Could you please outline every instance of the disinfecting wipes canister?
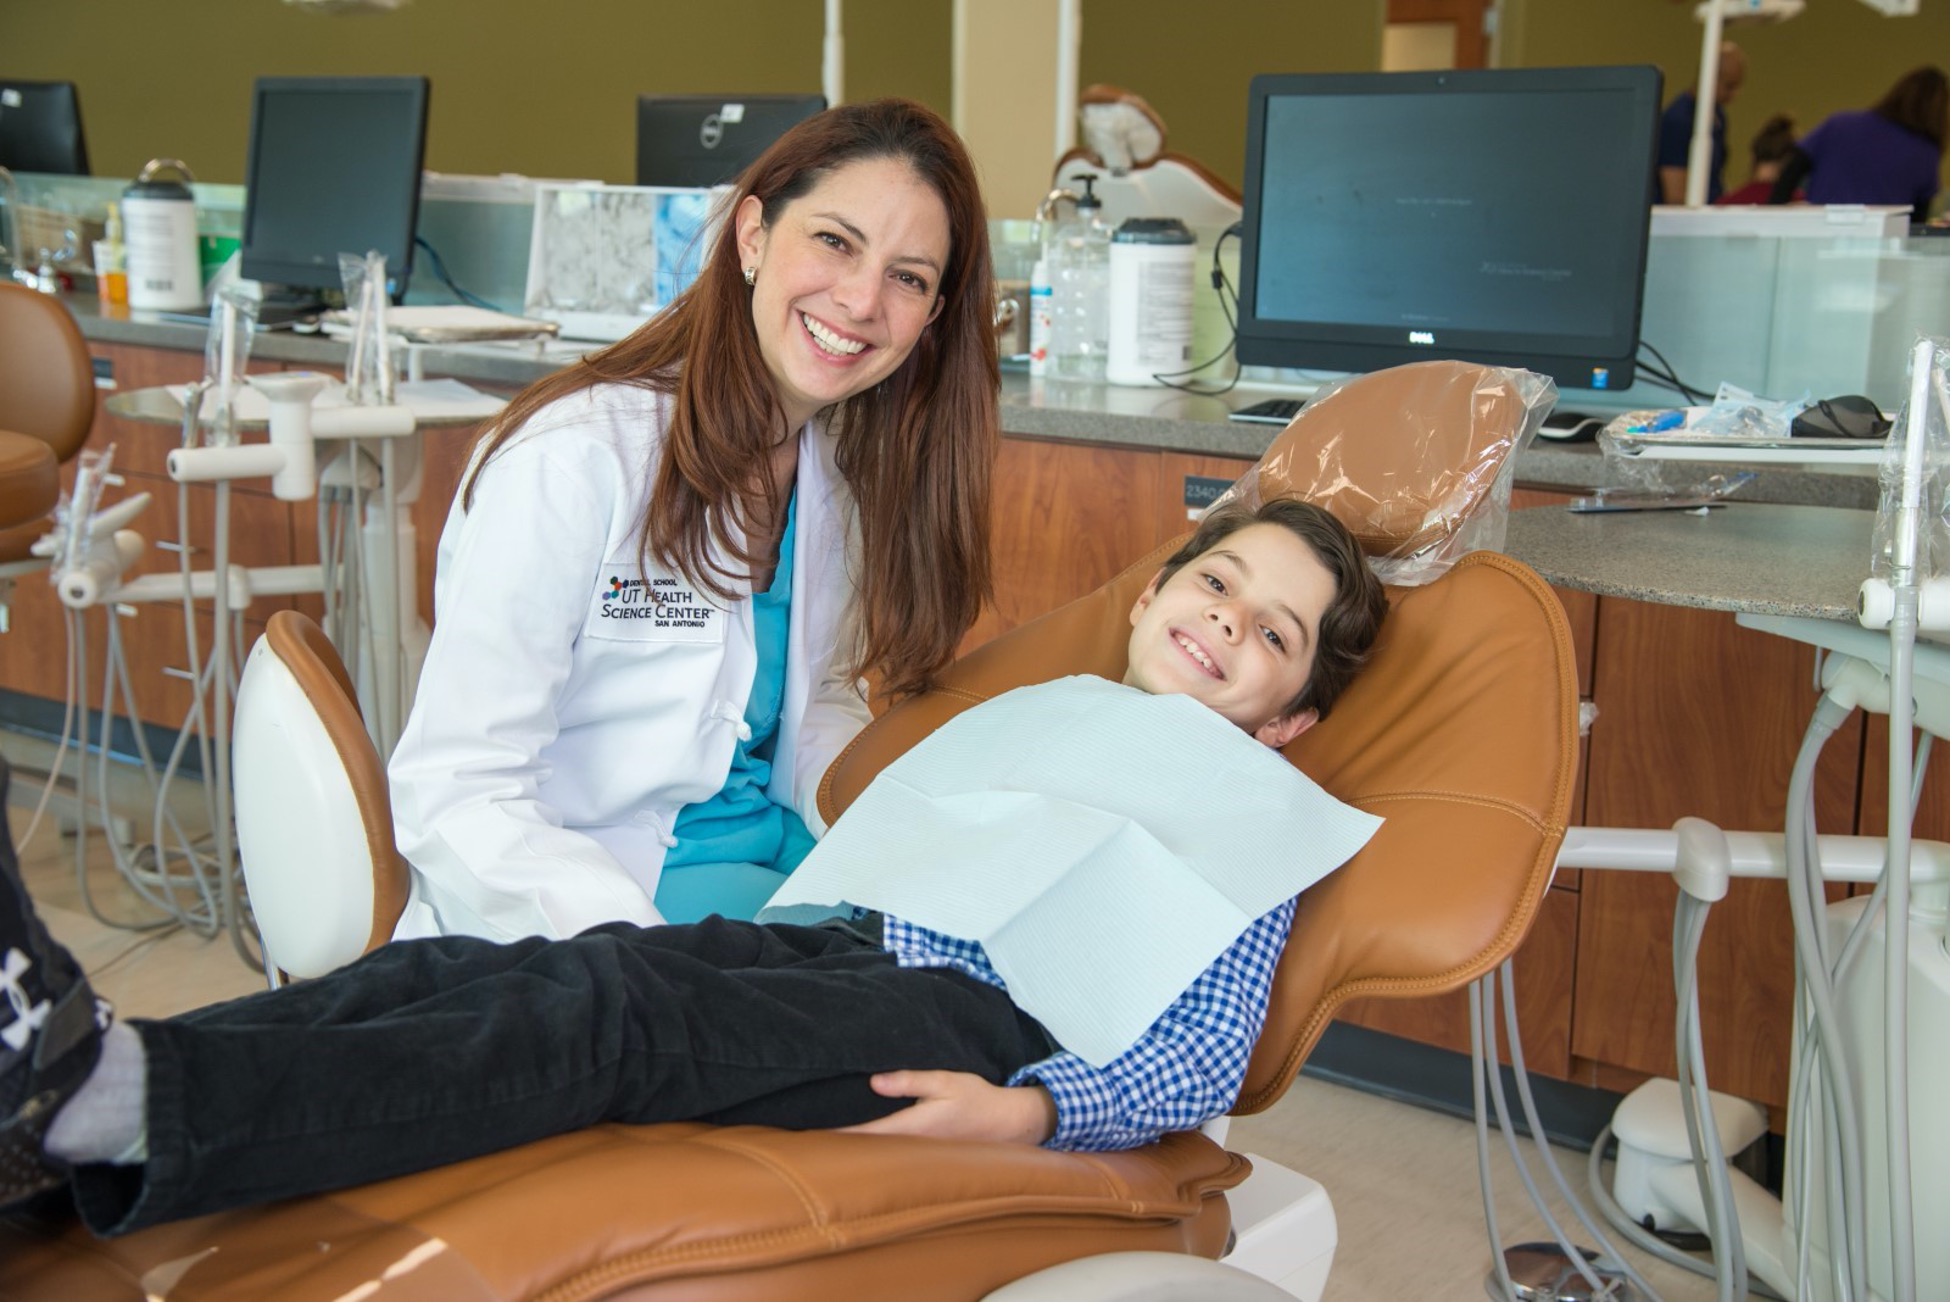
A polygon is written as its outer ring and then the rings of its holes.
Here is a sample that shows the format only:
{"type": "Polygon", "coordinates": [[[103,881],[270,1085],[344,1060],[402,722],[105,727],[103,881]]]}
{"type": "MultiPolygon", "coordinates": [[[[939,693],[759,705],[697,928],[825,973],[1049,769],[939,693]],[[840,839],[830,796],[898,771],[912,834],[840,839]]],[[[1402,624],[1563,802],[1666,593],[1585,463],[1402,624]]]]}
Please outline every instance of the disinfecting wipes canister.
{"type": "Polygon", "coordinates": [[[123,194],[121,202],[128,286],[128,304],[133,309],[172,311],[198,310],[204,306],[202,277],[197,245],[196,203],[186,182],[192,176],[180,160],[158,159],[150,161],[123,194]],[[159,179],[157,173],[174,169],[184,180],[159,179]]]}
{"type": "Polygon", "coordinates": [[[1125,221],[1112,236],[1110,247],[1110,323],[1107,380],[1113,384],[1152,385],[1157,374],[1178,374],[1190,367],[1196,249],[1195,235],[1181,221],[1167,218],[1138,218],[1125,221]]]}

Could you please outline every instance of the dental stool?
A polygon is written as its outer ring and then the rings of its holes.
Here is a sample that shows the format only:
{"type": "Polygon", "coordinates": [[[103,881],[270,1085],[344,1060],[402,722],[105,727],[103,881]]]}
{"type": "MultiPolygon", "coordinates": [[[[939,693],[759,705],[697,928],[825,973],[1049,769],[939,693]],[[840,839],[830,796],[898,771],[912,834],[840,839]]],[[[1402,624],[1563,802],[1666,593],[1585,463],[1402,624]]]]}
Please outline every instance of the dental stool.
{"type": "MultiPolygon", "coordinates": [[[[1233,1240],[1228,1192],[1251,1176],[1253,1164],[1197,1131],[1115,1154],[1067,1154],[1027,1146],[681,1124],[598,1127],[387,1183],[97,1241],[73,1225],[0,1224],[0,1263],[9,1295],[28,1298],[974,1299],[1049,1268],[1125,1250],[1224,1258],[1233,1240]]],[[[1286,756],[1341,798],[1386,820],[1351,863],[1305,892],[1279,969],[1269,1014],[1234,1113],[1257,1112],[1279,1099],[1340,1004],[1363,995],[1434,995],[1494,969],[1521,941],[1548,884],[1567,818],[1576,754],[1574,659],[1561,607],[1541,579],[1510,558],[1475,551],[1426,586],[1389,588],[1392,609],[1373,660],[1326,720],[1285,748],[1286,756]]],[[[298,614],[280,614],[255,655],[285,664],[316,722],[248,765],[254,670],[240,699],[239,779],[276,767],[280,747],[330,791],[313,805],[340,826],[338,865],[319,858],[318,820],[287,811],[282,833],[252,824],[241,785],[239,838],[262,922],[280,912],[261,882],[345,875],[348,849],[367,850],[353,910],[336,919],[344,950],[360,953],[397,890],[374,891],[374,871],[394,871],[384,785],[330,651],[298,614]]],[[[1515,392],[1512,372],[1430,363],[1357,380],[1299,416],[1259,468],[1264,494],[1305,493],[1330,442],[1347,441],[1343,466],[1376,456],[1389,483],[1417,481],[1395,448],[1474,462],[1524,435],[1543,409],[1515,392]]],[[[1014,686],[1069,673],[1122,675],[1130,606],[1174,541],[1085,597],[960,658],[935,690],[899,704],[863,731],[824,778],[821,806],[833,818],[888,762],[959,711],[1014,686]]],[[[1491,488],[1439,466],[1425,470],[1443,498],[1421,510],[1401,494],[1345,503],[1382,553],[1448,519],[1491,488]]],[[[1094,1281],[1118,1296],[1150,1298],[1149,1287],[1094,1281]]],[[[291,967],[267,922],[272,957],[291,967]]],[[[1332,1239],[1328,1211],[1312,1230],[1332,1239]]]]}

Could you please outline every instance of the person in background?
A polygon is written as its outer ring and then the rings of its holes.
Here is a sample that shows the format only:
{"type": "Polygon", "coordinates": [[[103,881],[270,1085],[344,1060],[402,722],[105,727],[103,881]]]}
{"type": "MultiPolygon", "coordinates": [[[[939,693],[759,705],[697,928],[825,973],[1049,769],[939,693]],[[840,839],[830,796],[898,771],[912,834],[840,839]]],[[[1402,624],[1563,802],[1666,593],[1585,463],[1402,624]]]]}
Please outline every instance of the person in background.
{"type": "MultiPolygon", "coordinates": [[[[1794,118],[1786,114],[1776,114],[1765,123],[1751,142],[1752,171],[1748,182],[1739,188],[1723,195],[1716,203],[1720,205],[1762,205],[1772,203],[1772,195],[1785,163],[1797,147],[1794,118]]],[[[1798,200],[1802,197],[1798,192],[1794,198],[1798,200]]]]}
{"type": "Polygon", "coordinates": [[[1834,113],[1799,144],[1782,172],[1771,202],[1783,203],[1804,183],[1810,204],[1910,205],[1914,222],[1926,222],[1940,185],[1940,165],[1948,147],[1950,127],[1949,80],[1945,71],[1926,65],[1902,76],[1871,109],[1834,113]]]}
{"type": "Polygon", "coordinates": [[[828,765],[870,719],[865,680],[894,697],[919,691],[951,657],[989,589],[990,480],[999,432],[991,261],[982,199],[969,153],[942,118],[916,103],[888,100],[833,108],[792,128],[736,181],[695,283],[630,336],[527,388],[488,427],[454,500],[437,550],[434,637],[389,775],[398,846],[414,873],[397,936],[567,937],[597,925],[752,916],[823,832],[815,794],[828,765]]]}
{"type": "MultiPolygon", "coordinates": [[[[1687,179],[1697,97],[1690,91],[1677,96],[1663,112],[1660,121],[1655,202],[1671,205],[1686,204],[1687,179]]],[[[1718,202],[1724,193],[1724,173],[1727,157],[1725,108],[1734,98],[1746,78],[1748,59],[1740,47],[1731,42],[1723,42],[1719,52],[1715,83],[1715,106],[1711,131],[1711,162],[1705,199],[1709,203],[1718,202]]]]}

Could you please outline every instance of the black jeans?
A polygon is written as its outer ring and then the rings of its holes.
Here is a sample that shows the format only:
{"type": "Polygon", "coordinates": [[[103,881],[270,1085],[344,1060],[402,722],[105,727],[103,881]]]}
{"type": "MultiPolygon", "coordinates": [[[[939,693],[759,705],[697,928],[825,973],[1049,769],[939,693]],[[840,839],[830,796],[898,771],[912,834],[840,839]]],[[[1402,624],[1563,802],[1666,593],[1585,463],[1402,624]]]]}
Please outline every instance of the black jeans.
{"type": "Polygon", "coordinates": [[[568,941],[497,945],[466,937],[395,943],[328,977],[210,1007],[171,1021],[137,1023],[148,1058],[148,1162],[140,1167],[81,1166],[73,1179],[76,1202],[88,1224],[100,1234],[407,1174],[601,1122],[709,1121],[820,1129],[874,1119],[906,1105],[870,1091],[870,1073],[908,1068],[970,1071],[996,1083],[1056,1050],[1051,1037],[1000,990],[950,970],[901,968],[882,947],[879,922],[772,927],[713,918],[693,926],[600,927],[568,941]]]}

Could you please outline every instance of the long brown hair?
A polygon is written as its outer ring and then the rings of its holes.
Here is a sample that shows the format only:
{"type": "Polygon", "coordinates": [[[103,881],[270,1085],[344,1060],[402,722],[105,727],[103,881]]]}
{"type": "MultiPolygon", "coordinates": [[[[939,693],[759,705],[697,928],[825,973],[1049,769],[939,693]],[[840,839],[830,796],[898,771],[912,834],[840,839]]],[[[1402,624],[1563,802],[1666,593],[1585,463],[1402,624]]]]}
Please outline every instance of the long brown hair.
{"type": "Polygon", "coordinates": [[[1874,113],[1938,144],[1942,150],[1948,145],[1950,124],[1949,111],[1949,79],[1943,71],[1933,66],[1924,66],[1903,75],[1872,108],[1874,113]]]}
{"type": "Polygon", "coordinates": [[[998,362],[992,315],[995,299],[983,203],[970,157],[947,123],[921,104],[891,99],[834,108],[794,127],[742,174],[726,201],[718,234],[693,285],[629,337],[529,386],[485,429],[482,451],[463,493],[466,511],[482,467],[540,408],[598,383],[625,383],[673,395],[674,414],[660,452],[640,543],[643,557],[680,567],[695,584],[725,600],[773,559],[768,547],[750,548],[744,527],[774,525],[786,511],[786,496],[760,475],[784,419],[758,343],[736,240],[735,207],[749,194],[760,199],[767,227],[830,172],[851,162],[901,160],[938,194],[950,221],[950,253],[940,288],[945,303],[909,355],[881,384],[837,403],[827,413],[842,476],[856,504],[862,553],[857,576],[856,675],[875,675],[885,695],[922,691],[948,661],[991,592],[990,498],[997,439],[998,362]],[[717,550],[738,563],[734,572],[713,563],[717,550]]]}

